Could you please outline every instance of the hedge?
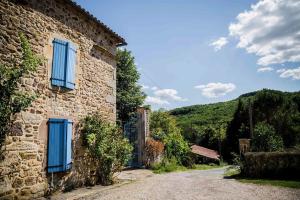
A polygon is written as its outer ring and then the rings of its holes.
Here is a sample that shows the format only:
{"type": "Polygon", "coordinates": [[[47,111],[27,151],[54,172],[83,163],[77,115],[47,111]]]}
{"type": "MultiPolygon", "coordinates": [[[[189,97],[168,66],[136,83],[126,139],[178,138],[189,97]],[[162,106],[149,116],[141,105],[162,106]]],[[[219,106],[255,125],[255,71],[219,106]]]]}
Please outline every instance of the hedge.
{"type": "Polygon", "coordinates": [[[268,178],[291,179],[300,179],[300,152],[249,152],[244,155],[243,163],[242,168],[242,174],[247,177],[254,178],[268,178]]]}

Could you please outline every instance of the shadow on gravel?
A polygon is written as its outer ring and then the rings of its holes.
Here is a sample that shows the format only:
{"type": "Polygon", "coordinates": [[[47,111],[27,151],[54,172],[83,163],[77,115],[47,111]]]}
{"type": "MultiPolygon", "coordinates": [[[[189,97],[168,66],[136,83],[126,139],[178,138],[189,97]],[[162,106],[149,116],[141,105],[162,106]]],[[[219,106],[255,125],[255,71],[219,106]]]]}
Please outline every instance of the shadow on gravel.
{"type": "Polygon", "coordinates": [[[242,177],[242,176],[238,174],[236,175],[227,175],[229,176],[224,175],[223,178],[226,179],[241,179],[246,177],[242,177]]]}
{"type": "Polygon", "coordinates": [[[233,179],[238,181],[241,183],[248,183],[260,185],[269,185],[273,186],[291,188],[300,189],[300,180],[298,179],[292,179],[294,180],[288,179],[266,179],[252,178],[246,177],[240,174],[236,174],[234,175],[227,175],[229,176],[224,175],[223,179],[233,179]]]}

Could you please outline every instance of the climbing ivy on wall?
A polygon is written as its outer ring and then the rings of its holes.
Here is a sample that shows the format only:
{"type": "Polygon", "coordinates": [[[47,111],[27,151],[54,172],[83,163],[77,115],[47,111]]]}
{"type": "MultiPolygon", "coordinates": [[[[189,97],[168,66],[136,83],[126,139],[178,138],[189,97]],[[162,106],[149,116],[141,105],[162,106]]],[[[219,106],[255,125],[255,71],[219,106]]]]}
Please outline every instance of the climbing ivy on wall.
{"type": "Polygon", "coordinates": [[[6,136],[11,132],[11,128],[12,120],[13,115],[27,108],[35,98],[35,94],[30,94],[26,92],[20,91],[19,86],[20,81],[23,76],[35,71],[38,65],[42,64],[42,59],[33,53],[31,49],[27,39],[22,33],[18,36],[20,37],[21,47],[22,51],[21,60],[13,59],[11,63],[8,64],[0,63],[0,157],[2,160],[3,150],[3,146],[6,136]]]}

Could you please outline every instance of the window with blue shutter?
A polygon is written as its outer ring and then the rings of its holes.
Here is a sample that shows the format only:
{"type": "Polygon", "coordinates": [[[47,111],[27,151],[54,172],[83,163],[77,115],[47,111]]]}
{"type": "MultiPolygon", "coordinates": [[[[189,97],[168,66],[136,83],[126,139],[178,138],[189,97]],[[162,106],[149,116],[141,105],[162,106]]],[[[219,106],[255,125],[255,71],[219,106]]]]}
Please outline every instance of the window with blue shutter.
{"type": "Polygon", "coordinates": [[[48,166],[47,168],[49,173],[54,172],[61,172],[66,171],[71,168],[72,162],[72,145],[71,147],[72,141],[72,121],[67,119],[55,119],[51,118],[53,119],[49,119],[48,124],[49,129],[48,136],[48,166]]]}
{"type": "Polygon", "coordinates": [[[53,39],[53,58],[52,67],[51,84],[57,86],[73,89],[75,88],[75,75],[76,53],[76,47],[70,42],[57,39],[53,39]]]}

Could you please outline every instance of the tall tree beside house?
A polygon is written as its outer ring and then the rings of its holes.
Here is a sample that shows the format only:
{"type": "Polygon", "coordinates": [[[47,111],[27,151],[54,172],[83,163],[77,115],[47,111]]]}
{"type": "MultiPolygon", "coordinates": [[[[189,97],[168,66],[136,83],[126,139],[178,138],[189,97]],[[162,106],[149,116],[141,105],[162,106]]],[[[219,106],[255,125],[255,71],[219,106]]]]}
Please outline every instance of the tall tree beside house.
{"type": "Polygon", "coordinates": [[[132,114],[136,111],[137,107],[141,106],[145,99],[146,95],[142,91],[141,86],[138,85],[138,81],[140,77],[140,75],[135,64],[134,58],[129,50],[122,50],[118,49],[117,52],[117,110],[117,117],[118,121],[122,124],[128,120],[132,114]]]}
{"type": "MultiPolygon", "coordinates": [[[[38,65],[41,65],[42,59],[38,57],[32,52],[28,42],[26,38],[23,34],[20,34],[20,38],[22,51],[21,59],[19,62],[13,59],[11,64],[0,64],[0,149],[1,150],[5,139],[6,135],[11,132],[11,124],[13,115],[27,108],[35,98],[35,95],[20,91],[18,84],[23,76],[35,71],[38,65]]],[[[0,155],[2,155],[2,150],[0,151],[0,155]]]]}

